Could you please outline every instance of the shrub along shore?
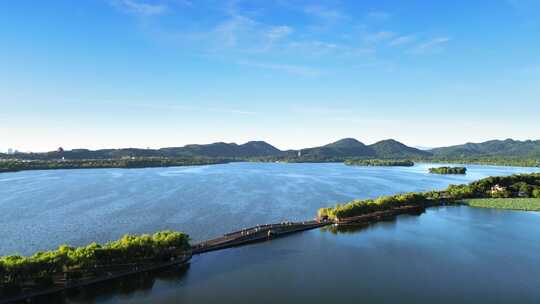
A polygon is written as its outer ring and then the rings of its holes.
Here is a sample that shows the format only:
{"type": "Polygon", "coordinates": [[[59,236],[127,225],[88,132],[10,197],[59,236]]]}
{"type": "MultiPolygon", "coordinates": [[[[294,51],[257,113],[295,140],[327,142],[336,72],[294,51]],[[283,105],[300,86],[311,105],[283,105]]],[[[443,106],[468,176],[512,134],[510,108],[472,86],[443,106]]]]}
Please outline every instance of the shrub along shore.
{"type": "Polygon", "coordinates": [[[0,293],[3,289],[18,290],[23,286],[29,284],[45,288],[52,286],[54,282],[54,276],[68,271],[73,278],[82,277],[85,273],[107,265],[150,262],[168,261],[180,251],[190,250],[189,235],[180,232],[168,231],[163,231],[150,235],[145,234],[137,236],[131,235],[126,235],[119,240],[100,245],[95,243],[82,247],[75,248],[65,245],[60,246],[57,250],[39,252],[31,256],[23,256],[15,255],[0,257],[0,287],[0,293]]]}

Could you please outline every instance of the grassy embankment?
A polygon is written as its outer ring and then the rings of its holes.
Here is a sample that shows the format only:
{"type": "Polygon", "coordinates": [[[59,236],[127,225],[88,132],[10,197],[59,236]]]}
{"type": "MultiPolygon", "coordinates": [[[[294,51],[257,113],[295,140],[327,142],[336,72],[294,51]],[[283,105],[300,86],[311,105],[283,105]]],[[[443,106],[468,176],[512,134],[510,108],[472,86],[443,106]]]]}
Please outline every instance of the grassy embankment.
{"type": "Polygon", "coordinates": [[[540,198],[489,198],[485,199],[473,199],[465,200],[464,203],[472,207],[483,208],[488,208],[505,209],[512,210],[535,211],[540,211],[540,198]]]}

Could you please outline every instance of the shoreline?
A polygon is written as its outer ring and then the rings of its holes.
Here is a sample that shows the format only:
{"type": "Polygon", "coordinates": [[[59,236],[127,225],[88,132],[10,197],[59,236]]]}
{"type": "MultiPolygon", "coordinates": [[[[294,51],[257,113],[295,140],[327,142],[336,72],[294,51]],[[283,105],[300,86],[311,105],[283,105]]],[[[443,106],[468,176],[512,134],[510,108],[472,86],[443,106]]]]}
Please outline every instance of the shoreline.
{"type": "MultiPolygon", "coordinates": [[[[0,174],[5,173],[13,173],[27,171],[39,171],[62,170],[93,169],[132,169],[155,168],[182,167],[227,164],[235,161],[233,160],[218,159],[212,160],[198,160],[186,161],[171,159],[163,159],[165,160],[156,159],[148,160],[143,159],[139,160],[97,160],[67,161],[58,160],[54,161],[19,161],[15,162],[21,167],[9,168],[0,168],[0,174]],[[154,162],[153,164],[147,162],[154,162]]],[[[4,163],[0,160],[0,166],[4,163]]]]}

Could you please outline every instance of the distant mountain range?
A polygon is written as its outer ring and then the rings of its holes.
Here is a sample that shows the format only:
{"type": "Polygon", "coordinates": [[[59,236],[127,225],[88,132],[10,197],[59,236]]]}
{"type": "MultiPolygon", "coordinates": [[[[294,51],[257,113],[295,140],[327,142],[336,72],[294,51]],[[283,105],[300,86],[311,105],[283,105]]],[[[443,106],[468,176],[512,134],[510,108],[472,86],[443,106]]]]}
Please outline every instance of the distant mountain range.
{"type": "Polygon", "coordinates": [[[300,150],[301,155],[307,157],[352,157],[375,158],[414,158],[427,157],[431,156],[431,153],[407,146],[399,142],[392,139],[380,141],[371,145],[366,145],[353,138],[346,138],[321,147],[319,147],[304,149],[300,150]]]}
{"type": "Polygon", "coordinates": [[[435,157],[444,158],[453,158],[455,159],[471,157],[491,157],[514,158],[540,158],[540,140],[531,141],[533,140],[520,141],[509,139],[504,140],[493,140],[480,143],[468,143],[461,145],[447,147],[437,148],[429,150],[435,157]]]}
{"type": "Polygon", "coordinates": [[[137,149],[133,148],[92,150],[82,149],[75,149],[66,151],[61,150],[43,153],[20,153],[13,155],[0,154],[1,158],[15,157],[25,159],[78,159],[111,159],[127,157],[206,157],[239,158],[270,157],[323,159],[328,158],[374,158],[397,159],[422,159],[426,158],[457,159],[476,157],[523,158],[540,158],[540,140],[532,141],[518,141],[510,139],[504,140],[493,140],[481,143],[466,143],[466,144],[427,150],[423,150],[407,146],[393,139],[383,140],[368,146],[353,138],[346,138],[323,146],[303,149],[282,151],[263,141],[251,141],[241,145],[221,142],[201,145],[188,145],[181,147],[173,147],[157,149],[137,149]]]}

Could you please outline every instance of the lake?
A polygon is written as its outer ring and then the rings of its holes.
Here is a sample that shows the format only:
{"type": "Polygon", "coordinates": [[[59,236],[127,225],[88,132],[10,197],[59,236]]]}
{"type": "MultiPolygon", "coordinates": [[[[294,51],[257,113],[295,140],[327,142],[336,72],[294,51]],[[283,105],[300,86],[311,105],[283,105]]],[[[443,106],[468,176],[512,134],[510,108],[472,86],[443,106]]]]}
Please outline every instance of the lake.
{"type": "MultiPolygon", "coordinates": [[[[395,222],[387,222],[352,231],[334,231],[319,229],[264,243],[210,253],[194,257],[188,269],[107,287],[105,291],[74,296],[70,301],[78,302],[189,303],[290,303],[357,302],[380,303],[432,303],[478,302],[501,303],[537,303],[540,295],[540,213],[477,209],[461,206],[429,209],[420,216],[399,216],[395,222]]],[[[239,228],[265,223],[313,218],[318,208],[349,200],[403,192],[442,189],[451,184],[464,183],[487,176],[540,171],[540,169],[467,165],[468,175],[433,175],[426,173],[431,164],[419,164],[412,167],[352,167],[336,164],[231,163],[222,165],[166,168],[27,171],[0,175],[0,255],[17,253],[26,254],[55,247],[61,244],[82,245],[94,241],[103,242],[116,239],[127,233],[149,233],[165,229],[186,231],[196,240],[214,237],[239,228]]]]}

